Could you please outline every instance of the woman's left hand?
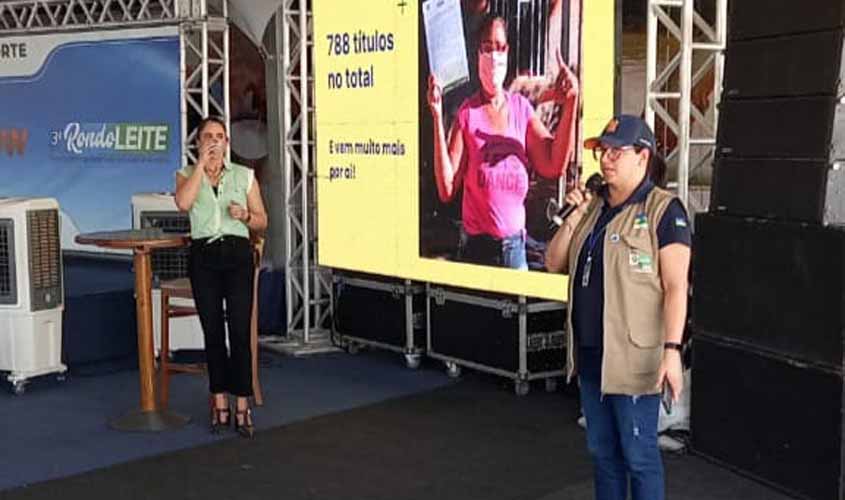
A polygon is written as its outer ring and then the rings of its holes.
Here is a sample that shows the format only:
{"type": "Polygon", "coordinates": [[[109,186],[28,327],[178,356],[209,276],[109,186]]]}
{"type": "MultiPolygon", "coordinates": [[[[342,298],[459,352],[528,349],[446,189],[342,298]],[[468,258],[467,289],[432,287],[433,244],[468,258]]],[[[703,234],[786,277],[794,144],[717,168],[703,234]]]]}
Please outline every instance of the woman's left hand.
{"type": "Polygon", "coordinates": [[[234,219],[245,222],[249,216],[249,212],[247,208],[235,202],[231,202],[228,207],[228,211],[230,216],[234,219]]]}
{"type": "Polygon", "coordinates": [[[537,101],[541,103],[549,101],[553,101],[558,104],[565,104],[577,97],[579,90],[579,83],[576,75],[572,72],[563,59],[561,52],[558,49],[555,54],[559,69],[558,74],[553,84],[548,87],[539,97],[537,101]]]}
{"type": "Polygon", "coordinates": [[[664,383],[668,383],[672,393],[672,398],[676,403],[680,398],[684,386],[683,369],[680,351],[673,349],[665,349],[659,371],[657,389],[661,390],[664,383]]]}
{"type": "Polygon", "coordinates": [[[555,81],[554,90],[554,99],[556,103],[563,104],[577,96],[579,92],[579,82],[577,77],[565,62],[559,49],[555,53],[559,68],[559,72],[555,81]]]}

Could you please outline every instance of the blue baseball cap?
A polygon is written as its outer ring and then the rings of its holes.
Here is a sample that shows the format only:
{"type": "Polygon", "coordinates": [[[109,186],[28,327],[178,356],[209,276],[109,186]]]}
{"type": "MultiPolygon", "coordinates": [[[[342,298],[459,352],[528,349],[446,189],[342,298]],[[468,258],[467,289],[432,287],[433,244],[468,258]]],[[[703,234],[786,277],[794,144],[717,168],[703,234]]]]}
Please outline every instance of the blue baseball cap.
{"type": "Polygon", "coordinates": [[[639,117],[631,115],[622,114],[616,116],[609,121],[600,136],[586,139],[584,143],[584,147],[592,150],[603,144],[613,147],[636,146],[655,151],[655,138],[653,133],[647,123],[639,117]]]}

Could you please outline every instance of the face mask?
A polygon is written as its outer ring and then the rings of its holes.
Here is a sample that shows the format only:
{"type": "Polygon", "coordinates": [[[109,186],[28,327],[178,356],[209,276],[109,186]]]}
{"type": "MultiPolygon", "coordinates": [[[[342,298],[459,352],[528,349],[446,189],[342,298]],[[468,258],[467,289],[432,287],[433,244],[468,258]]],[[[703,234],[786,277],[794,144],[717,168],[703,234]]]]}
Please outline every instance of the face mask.
{"type": "Polygon", "coordinates": [[[494,51],[492,52],[479,54],[479,76],[481,84],[485,91],[490,94],[496,94],[502,89],[507,71],[508,55],[506,51],[494,51]]]}

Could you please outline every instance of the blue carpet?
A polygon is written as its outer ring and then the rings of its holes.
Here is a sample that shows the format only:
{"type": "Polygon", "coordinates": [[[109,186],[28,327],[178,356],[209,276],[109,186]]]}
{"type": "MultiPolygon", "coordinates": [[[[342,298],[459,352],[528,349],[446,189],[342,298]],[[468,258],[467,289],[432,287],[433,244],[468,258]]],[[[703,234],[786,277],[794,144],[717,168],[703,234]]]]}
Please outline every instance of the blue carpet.
{"type": "MultiPolygon", "coordinates": [[[[7,391],[0,391],[0,439],[3,449],[0,459],[0,490],[68,476],[120,463],[226,439],[237,439],[234,435],[213,436],[208,432],[207,383],[204,377],[184,374],[171,377],[171,410],[193,417],[192,422],[181,429],[160,433],[127,433],[111,430],[106,421],[138,406],[138,375],[136,371],[124,371],[96,377],[74,377],[62,382],[34,382],[23,396],[15,397],[7,391]]],[[[302,359],[282,358],[262,352],[261,379],[265,402],[264,406],[254,410],[256,427],[260,430],[375,403],[389,399],[435,389],[451,382],[440,369],[407,370],[398,355],[379,352],[369,352],[356,356],[333,354],[302,359]]]]}

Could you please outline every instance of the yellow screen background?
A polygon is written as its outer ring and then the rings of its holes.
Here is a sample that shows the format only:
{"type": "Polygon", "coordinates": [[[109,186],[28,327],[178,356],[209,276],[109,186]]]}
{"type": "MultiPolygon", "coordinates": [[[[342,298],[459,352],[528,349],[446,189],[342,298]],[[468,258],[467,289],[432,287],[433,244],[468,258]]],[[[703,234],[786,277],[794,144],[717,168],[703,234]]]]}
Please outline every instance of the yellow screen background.
{"type": "MultiPolygon", "coordinates": [[[[419,177],[418,173],[419,71],[419,1],[411,0],[401,9],[395,1],[367,2],[366,10],[360,3],[346,0],[320,0],[314,3],[314,72],[316,123],[316,155],[319,265],[461,287],[557,300],[566,300],[567,280],[564,276],[534,271],[520,271],[423,258],[419,254],[419,177]],[[354,54],[352,35],[359,32],[393,34],[394,50],[362,54],[354,54]],[[345,145],[368,144],[371,139],[381,144],[403,144],[405,155],[369,155],[338,152],[345,145]],[[329,74],[340,73],[344,81],[347,69],[356,73],[359,68],[372,71],[372,86],[367,88],[330,87],[329,74]],[[349,35],[349,53],[339,55],[328,50],[335,46],[328,38],[345,33],[349,35]]],[[[581,76],[584,138],[598,134],[612,115],[614,98],[614,0],[583,0],[582,36],[583,50],[581,76]]],[[[598,169],[588,151],[583,157],[586,175],[598,169]]]]}

